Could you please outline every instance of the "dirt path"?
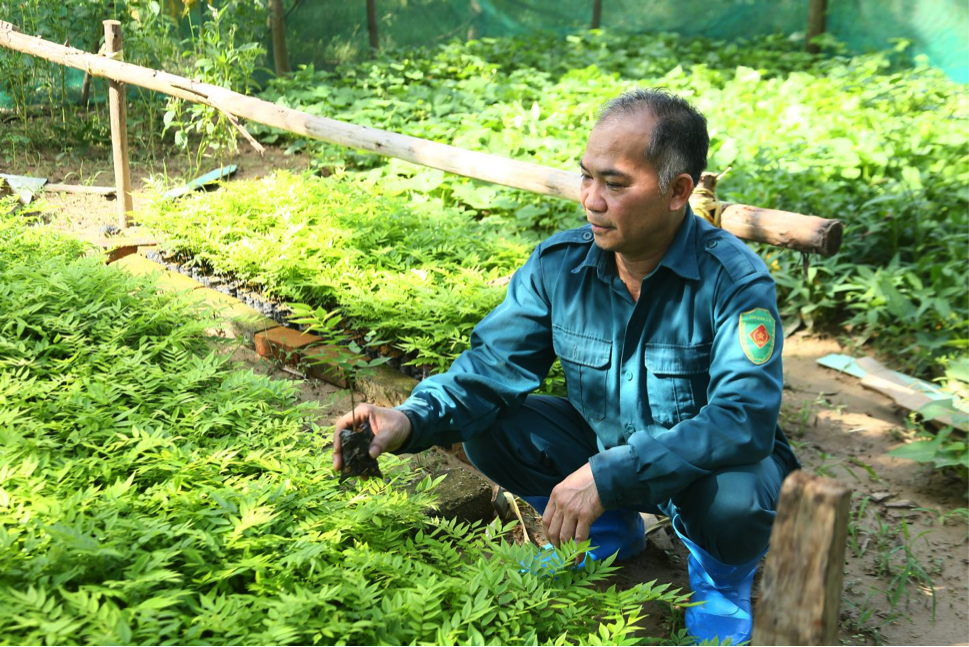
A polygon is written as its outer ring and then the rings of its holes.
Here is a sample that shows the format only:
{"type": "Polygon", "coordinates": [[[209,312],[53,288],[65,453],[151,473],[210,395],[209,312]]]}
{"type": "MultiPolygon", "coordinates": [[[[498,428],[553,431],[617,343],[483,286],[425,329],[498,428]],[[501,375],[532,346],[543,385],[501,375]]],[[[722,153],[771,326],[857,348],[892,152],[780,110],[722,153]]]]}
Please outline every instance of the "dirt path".
{"type": "MultiPolygon", "coordinates": [[[[887,398],[862,388],[858,380],[816,365],[816,358],[843,350],[835,340],[796,335],[787,341],[784,352],[786,385],[782,422],[806,470],[843,480],[854,488],[841,623],[843,644],[946,645],[969,643],[969,531],[966,486],[909,461],[889,457],[886,453],[904,441],[905,418],[887,398]]],[[[677,540],[667,544],[653,542],[643,554],[627,563],[613,580],[620,585],[657,579],[687,589],[686,552],[677,540]]],[[[52,211],[53,225],[95,238],[99,226],[116,221],[116,203],[96,196],[53,194],[45,198],[52,211]]],[[[239,178],[262,176],[275,167],[301,170],[307,166],[305,156],[288,156],[271,147],[263,158],[247,151],[227,161],[240,165],[239,178]]],[[[346,397],[323,383],[303,383],[302,398],[322,401],[322,418],[331,420],[348,408],[346,397]]],[[[45,175],[52,181],[79,181],[78,168],[41,161],[0,170],[14,174],[45,175]]],[[[645,627],[658,634],[676,628],[681,620],[666,609],[653,609],[645,627]]],[[[251,350],[239,349],[237,359],[288,380],[295,376],[258,358],[251,350]]],[[[97,177],[96,184],[111,184],[110,160],[87,161],[86,178],[97,177]]],[[[143,197],[140,188],[151,168],[135,168],[135,208],[143,197]]]]}

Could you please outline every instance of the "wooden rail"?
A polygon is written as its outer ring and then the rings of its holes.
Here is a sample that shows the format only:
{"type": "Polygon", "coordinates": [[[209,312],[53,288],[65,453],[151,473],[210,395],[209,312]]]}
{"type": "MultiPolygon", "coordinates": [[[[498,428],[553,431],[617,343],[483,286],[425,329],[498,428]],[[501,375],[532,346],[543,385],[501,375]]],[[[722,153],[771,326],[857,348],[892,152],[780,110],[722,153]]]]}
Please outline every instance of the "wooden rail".
{"type": "MultiPolygon", "coordinates": [[[[577,173],[460,148],[387,131],[342,122],[284,107],[213,85],[196,82],[180,76],[95,55],[18,32],[11,24],[0,21],[0,46],[88,72],[118,82],[125,82],[186,100],[215,107],[223,112],[308,137],[400,159],[464,176],[533,192],[578,201],[580,181],[577,173]]],[[[829,256],[840,249],[843,227],[840,221],[753,206],[727,204],[722,212],[722,227],[743,239],[829,256]]]]}

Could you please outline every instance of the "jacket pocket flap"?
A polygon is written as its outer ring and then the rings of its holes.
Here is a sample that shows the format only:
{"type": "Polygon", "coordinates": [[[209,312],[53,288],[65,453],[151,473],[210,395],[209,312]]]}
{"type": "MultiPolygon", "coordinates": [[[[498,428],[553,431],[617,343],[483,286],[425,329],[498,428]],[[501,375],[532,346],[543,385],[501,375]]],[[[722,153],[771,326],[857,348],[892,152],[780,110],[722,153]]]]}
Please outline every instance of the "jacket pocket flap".
{"type": "Polygon", "coordinates": [[[612,347],[612,342],[567,330],[557,325],[553,325],[553,347],[557,356],[562,360],[594,368],[602,368],[607,366],[610,362],[612,347]]]}
{"type": "Polygon", "coordinates": [[[654,373],[660,375],[690,375],[704,373],[709,369],[712,344],[688,345],[682,345],[647,343],[645,347],[645,366],[654,373]]]}

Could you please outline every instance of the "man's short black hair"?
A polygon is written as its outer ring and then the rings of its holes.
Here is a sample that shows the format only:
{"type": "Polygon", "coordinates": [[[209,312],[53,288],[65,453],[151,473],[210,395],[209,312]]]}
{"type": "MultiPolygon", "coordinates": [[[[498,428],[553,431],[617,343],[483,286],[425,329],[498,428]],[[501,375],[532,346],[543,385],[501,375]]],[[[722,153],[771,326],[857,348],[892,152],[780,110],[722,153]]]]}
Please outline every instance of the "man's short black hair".
{"type": "Polygon", "coordinates": [[[657,171],[661,190],[665,193],[676,176],[685,172],[692,177],[695,187],[698,183],[701,174],[706,167],[709,142],[706,119],[697,109],[684,99],[664,89],[641,89],[637,88],[624,93],[606,103],[600,111],[597,124],[620,115],[629,115],[645,113],[651,115],[656,121],[649,143],[644,155],[657,171]]]}

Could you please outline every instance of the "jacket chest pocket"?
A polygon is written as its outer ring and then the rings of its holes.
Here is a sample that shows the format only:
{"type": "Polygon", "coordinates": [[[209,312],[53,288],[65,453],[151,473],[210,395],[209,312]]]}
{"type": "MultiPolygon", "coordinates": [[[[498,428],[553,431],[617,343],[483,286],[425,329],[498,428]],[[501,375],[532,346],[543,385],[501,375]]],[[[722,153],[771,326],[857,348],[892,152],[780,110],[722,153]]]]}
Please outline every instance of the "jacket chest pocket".
{"type": "Polygon", "coordinates": [[[647,370],[647,390],[650,409],[654,422],[669,428],[681,421],[696,416],[706,400],[706,390],[709,383],[710,353],[712,344],[682,345],[647,343],[645,347],[645,366],[647,370]]]}
{"type": "Polygon", "coordinates": [[[598,421],[604,418],[608,369],[610,365],[612,352],[612,342],[570,331],[553,324],[553,347],[562,364],[565,374],[569,402],[583,415],[587,421],[598,421]]]}

